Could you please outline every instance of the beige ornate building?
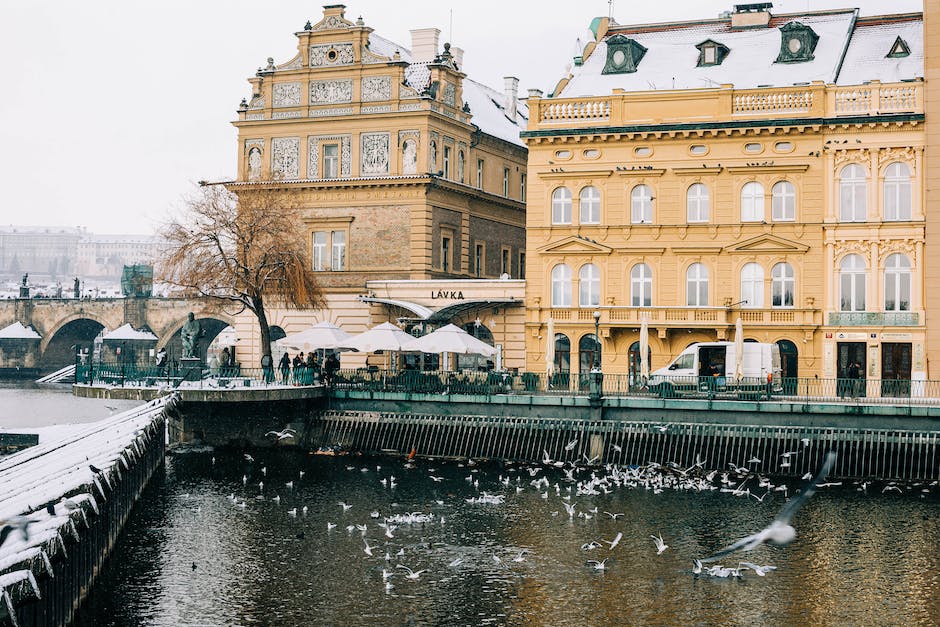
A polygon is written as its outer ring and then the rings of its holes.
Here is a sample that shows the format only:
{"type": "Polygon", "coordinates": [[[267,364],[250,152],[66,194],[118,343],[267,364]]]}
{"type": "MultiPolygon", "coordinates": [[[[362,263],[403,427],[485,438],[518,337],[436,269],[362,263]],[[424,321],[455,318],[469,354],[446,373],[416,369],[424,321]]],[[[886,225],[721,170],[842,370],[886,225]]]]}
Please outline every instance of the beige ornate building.
{"type": "Polygon", "coordinates": [[[876,379],[926,379],[925,307],[924,42],[922,14],[861,17],[852,9],[772,16],[768,5],[739,5],[728,17],[667,24],[621,25],[605,17],[591,23],[592,38],[550,96],[529,98],[529,203],[527,216],[526,361],[529,370],[545,371],[549,324],[554,325],[555,368],[575,372],[589,368],[598,347],[606,373],[636,373],[639,364],[638,335],[642,319],[648,320],[653,369],[663,366],[691,342],[732,339],[735,320],[742,317],[746,339],[780,344],[786,377],[843,377],[850,363],[859,361],[869,381],[868,395],[887,393],[876,379]],[[600,314],[600,342],[594,335],[594,311],[600,314]]]}
{"type": "MultiPolygon", "coordinates": [[[[462,72],[463,51],[446,43],[440,46],[438,29],[413,30],[410,49],[379,36],[360,20],[348,21],[343,4],[325,6],[322,19],[297,33],[297,55],[281,64],[271,60],[249,80],[253,92],[238,109],[238,176],[231,188],[272,184],[300,190],[306,207],[301,216],[309,234],[310,262],[326,291],[327,308],[322,311],[281,310],[268,319],[289,334],[325,318],[354,334],[384,320],[428,327],[450,322],[467,327],[490,341],[507,335],[503,326],[507,307],[522,330],[522,282],[500,283],[499,278],[521,279],[525,266],[526,149],[518,134],[526,125],[527,107],[517,96],[518,79],[507,76],[503,93],[473,81],[462,72]],[[433,281],[419,289],[421,297],[410,300],[408,283],[382,283],[381,290],[370,286],[372,281],[433,281]]],[[[247,316],[238,326],[238,359],[251,364],[259,353],[255,321],[247,316]]],[[[523,341],[518,331],[499,359],[508,367],[524,366],[523,341]]],[[[344,366],[362,365],[354,356],[343,356],[344,366]]]]}

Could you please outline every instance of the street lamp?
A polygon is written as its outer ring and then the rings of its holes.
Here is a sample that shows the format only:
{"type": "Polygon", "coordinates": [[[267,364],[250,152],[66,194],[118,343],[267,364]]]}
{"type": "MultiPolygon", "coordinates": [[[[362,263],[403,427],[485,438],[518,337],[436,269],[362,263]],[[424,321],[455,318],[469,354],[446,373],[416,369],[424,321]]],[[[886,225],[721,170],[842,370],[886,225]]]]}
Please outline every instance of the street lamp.
{"type": "Polygon", "coordinates": [[[595,337],[596,345],[594,355],[593,365],[591,369],[589,383],[589,402],[592,407],[596,408],[600,408],[602,404],[603,375],[601,367],[600,352],[601,346],[599,332],[599,324],[601,313],[598,309],[593,312],[595,328],[595,337]]]}

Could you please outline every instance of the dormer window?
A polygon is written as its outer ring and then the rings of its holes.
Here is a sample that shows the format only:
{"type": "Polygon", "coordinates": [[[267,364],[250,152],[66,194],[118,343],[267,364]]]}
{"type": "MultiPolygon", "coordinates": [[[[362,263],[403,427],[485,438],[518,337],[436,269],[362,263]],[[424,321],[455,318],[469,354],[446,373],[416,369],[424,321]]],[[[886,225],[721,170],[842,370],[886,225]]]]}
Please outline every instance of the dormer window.
{"type": "Polygon", "coordinates": [[[895,41],[886,57],[889,58],[902,58],[910,55],[910,49],[907,43],[899,36],[898,36],[895,41]]]}
{"type": "Polygon", "coordinates": [[[607,40],[607,60],[602,74],[630,73],[636,72],[639,64],[648,49],[635,41],[621,35],[615,35],[607,40]]]}
{"type": "Polygon", "coordinates": [[[781,36],[781,45],[780,52],[775,62],[780,63],[794,63],[810,61],[814,59],[813,53],[819,38],[817,34],[809,27],[799,22],[794,21],[786,24],[780,28],[781,36]]]}
{"type": "Polygon", "coordinates": [[[699,51],[697,67],[716,66],[721,64],[730,51],[729,48],[718,42],[711,40],[707,40],[695,46],[699,51]]]}

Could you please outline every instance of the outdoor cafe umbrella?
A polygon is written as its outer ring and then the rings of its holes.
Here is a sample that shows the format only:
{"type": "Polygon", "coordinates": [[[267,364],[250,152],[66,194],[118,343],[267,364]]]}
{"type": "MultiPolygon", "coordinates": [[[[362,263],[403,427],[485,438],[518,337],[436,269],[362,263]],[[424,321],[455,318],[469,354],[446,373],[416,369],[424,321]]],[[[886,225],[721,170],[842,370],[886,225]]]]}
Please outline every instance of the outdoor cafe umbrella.
{"type": "Polygon", "coordinates": [[[735,336],[734,343],[736,360],[735,365],[734,377],[737,381],[743,378],[743,352],[744,348],[743,325],[740,315],[736,320],[735,327],[735,336]]]}
{"type": "Polygon", "coordinates": [[[358,335],[354,336],[345,342],[344,346],[363,352],[388,351],[402,351],[402,345],[413,341],[415,338],[392,323],[384,322],[358,335]]]}
{"type": "Polygon", "coordinates": [[[318,349],[334,349],[347,348],[351,336],[339,327],[329,321],[322,321],[303,331],[288,335],[280,340],[280,345],[290,350],[307,351],[318,349]]]}
{"type": "Polygon", "coordinates": [[[554,319],[550,317],[547,323],[546,338],[546,349],[545,353],[546,365],[546,373],[549,377],[554,373],[555,351],[555,342],[554,319]]]}
{"type": "Polygon", "coordinates": [[[402,346],[402,351],[414,351],[428,353],[453,353],[467,355],[473,354],[487,356],[493,356],[497,349],[474,337],[462,329],[452,324],[448,324],[427,335],[417,338],[402,346]]]}
{"type": "Polygon", "coordinates": [[[639,337],[640,367],[640,377],[644,384],[649,378],[649,343],[648,322],[646,316],[643,316],[639,337]]]}

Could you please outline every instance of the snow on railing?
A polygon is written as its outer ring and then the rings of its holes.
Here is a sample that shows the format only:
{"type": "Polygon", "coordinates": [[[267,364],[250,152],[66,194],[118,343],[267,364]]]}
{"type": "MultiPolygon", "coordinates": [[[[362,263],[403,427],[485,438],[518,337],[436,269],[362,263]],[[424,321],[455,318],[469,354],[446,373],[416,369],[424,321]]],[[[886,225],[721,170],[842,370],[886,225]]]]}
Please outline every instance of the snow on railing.
{"type": "Polygon", "coordinates": [[[607,98],[603,100],[563,101],[562,102],[542,101],[540,105],[540,122],[545,123],[579,122],[589,122],[606,121],[610,119],[610,102],[607,98]]]}
{"type": "Polygon", "coordinates": [[[814,92],[810,90],[781,91],[776,90],[736,92],[733,98],[732,110],[734,114],[754,114],[801,113],[808,112],[812,109],[814,102],[814,92]]]}
{"type": "Polygon", "coordinates": [[[155,400],[133,409],[84,426],[67,437],[38,445],[0,459],[0,574],[0,595],[12,616],[12,605],[19,605],[19,600],[32,596],[40,598],[33,573],[52,573],[50,558],[67,554],[65,539],[79,540],[79,527],[89,527],[89,517],[101,514],[99,503],[106,501],[123,475],[149,454],[155,444],[159,446],[162,455],[164,412],[178,402],[176,394],[155,400]]]}

